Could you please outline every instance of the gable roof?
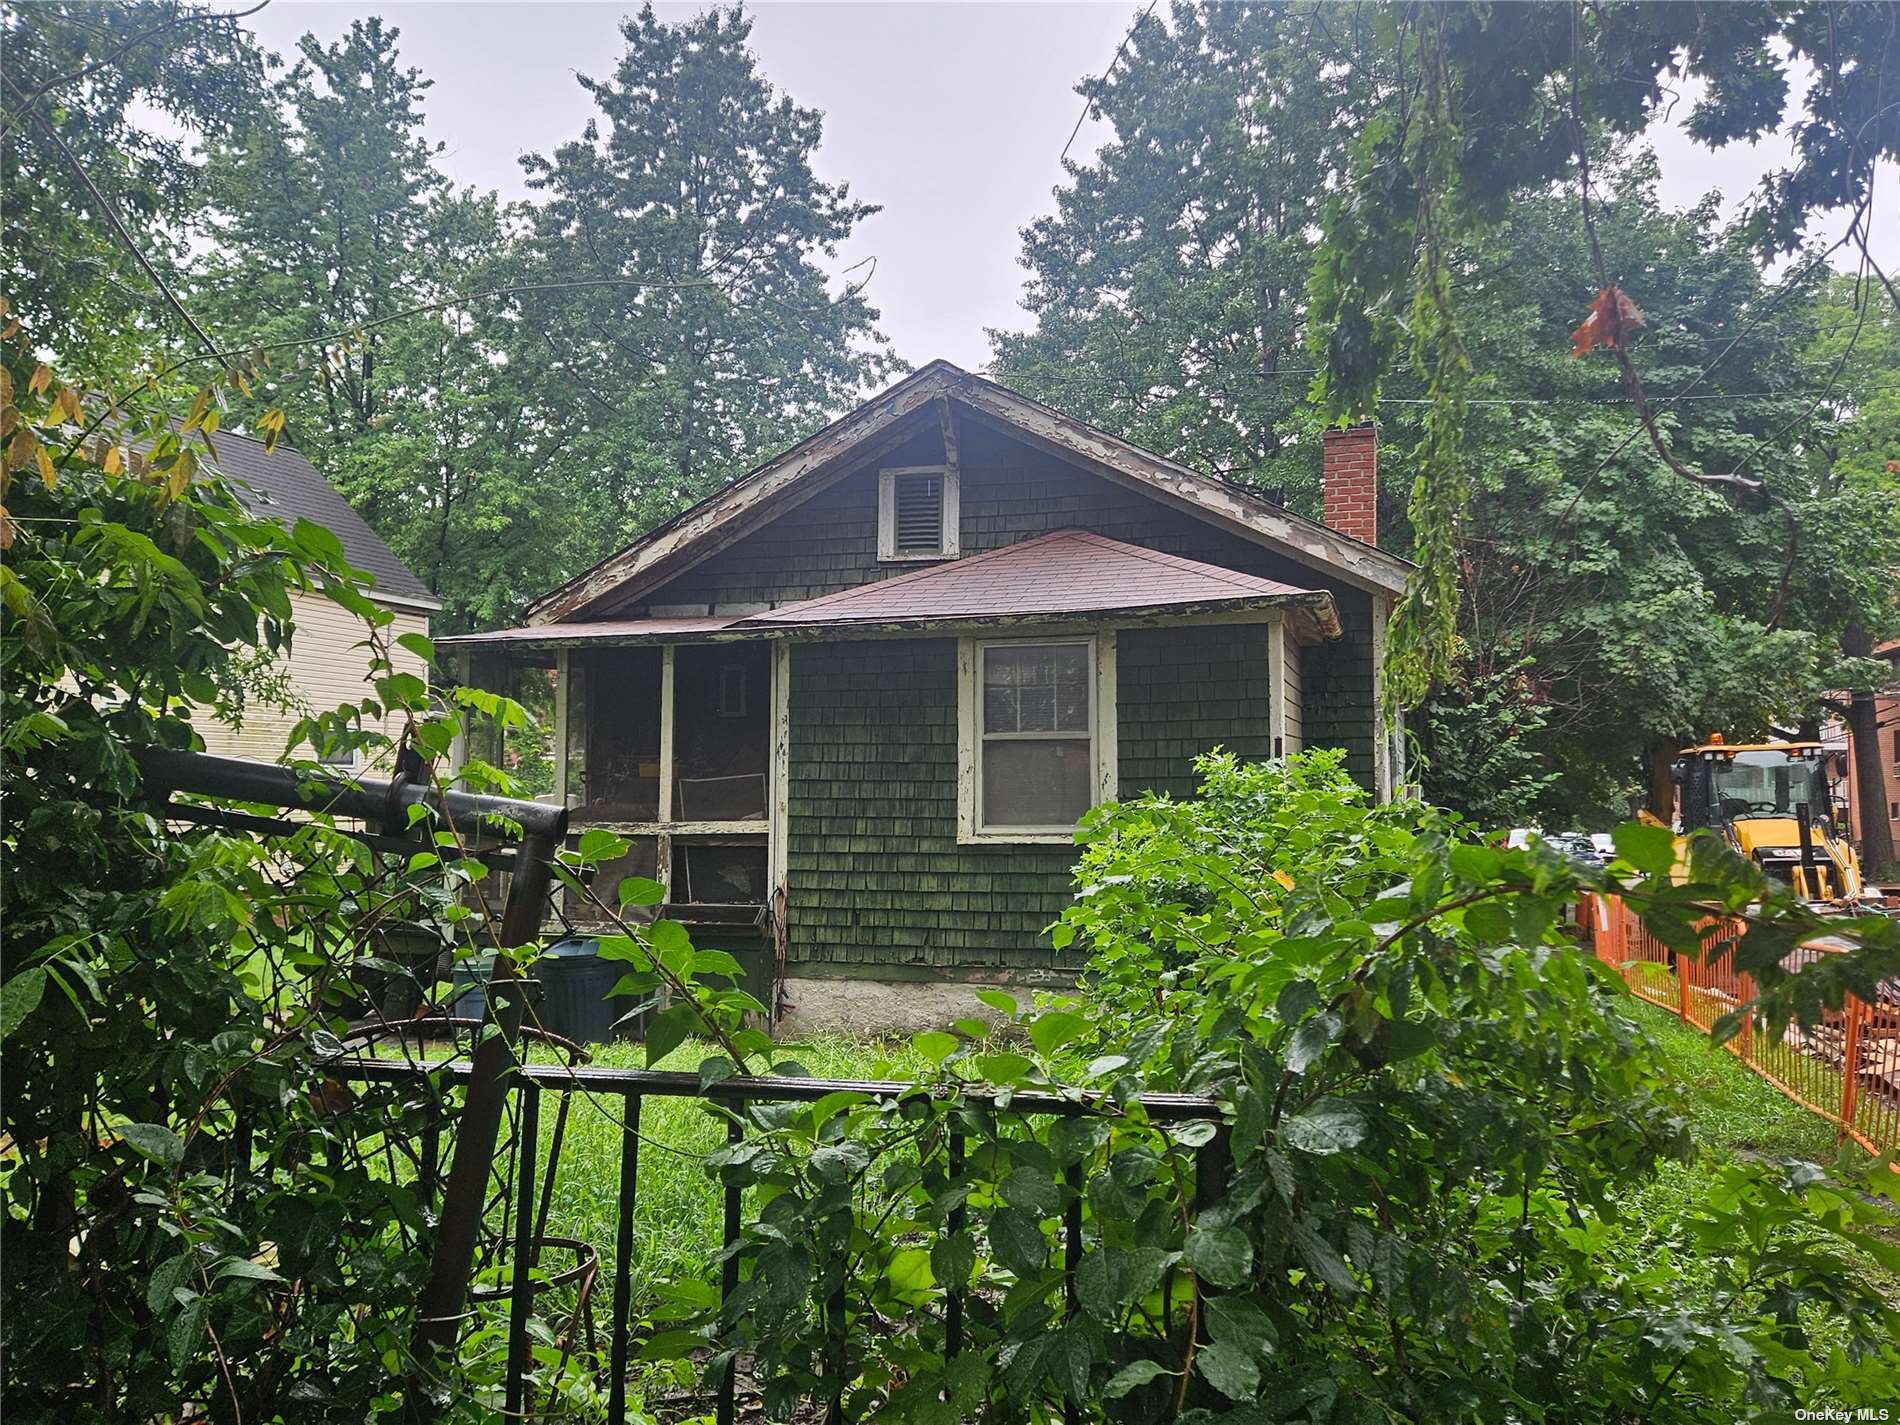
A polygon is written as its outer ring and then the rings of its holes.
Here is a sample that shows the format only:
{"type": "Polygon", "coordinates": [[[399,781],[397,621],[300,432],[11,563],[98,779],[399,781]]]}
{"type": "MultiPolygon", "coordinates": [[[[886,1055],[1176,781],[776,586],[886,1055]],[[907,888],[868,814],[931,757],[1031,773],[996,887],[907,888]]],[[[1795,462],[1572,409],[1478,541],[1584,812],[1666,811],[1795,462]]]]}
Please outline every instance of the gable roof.
{"type": "Polygon", "coordinates": [[[373,577],[372,598],[435,611],[443,604],[300,452],[281,442],[268,454],[262,442],[235,432],[219,431],[215,436],[216,467],[230,482],[234,493],[250,514],[262,518],[275,518],[290,526],[300,517],[329,529],[339,539],[349,564],[373,577]]]}
{"type": "Polygon", "coordinates": [[[1138,447],[940,359],[930,363],[830,425],[771,459],[530,605],[529,618],[539,624],[584,617],[609,601],[622,602],[671,578],[827,486],[827,472],[852,469],[909,434],[910,418],[933,407],[954,409],[1104,477],[1130,486],[1356,587],[1391,595],[1401,591],[1412,566],[1406,560],[1284,510],[1248,491],[1138,447]]]}

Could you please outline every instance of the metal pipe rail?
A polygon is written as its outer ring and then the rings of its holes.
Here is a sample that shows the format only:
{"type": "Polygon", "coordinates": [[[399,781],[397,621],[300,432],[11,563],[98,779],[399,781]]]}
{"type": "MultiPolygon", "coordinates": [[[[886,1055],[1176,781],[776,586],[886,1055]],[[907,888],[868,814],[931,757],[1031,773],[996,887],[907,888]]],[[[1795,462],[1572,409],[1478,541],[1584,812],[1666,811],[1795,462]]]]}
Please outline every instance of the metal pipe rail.
{"type": "Polygon", "coordinates": [[[276,764],[155,747],[140,747],[133,751],[149,790],[195,794],[367,820],[381,820],[412,805],[424,805],[456,825],[474,826],[499,820],[519,824],[524,839],[558,837],[566,833],[567,808],[547,803],[451,790],[439,791],[427,783],[371,778],[348,779],[326,774],[312,774],[276,764]]]}
{"type": "MultiPolygon", "coordinates": [[[[613,1291],[609,1345],[607,1421],[619,1425],[628,1419],[627,1375],[632,1353],[630,1310],[642,1103],[647,1096],[698,1098],[722,1104],[735,1112],[727,1127],[728,1141],[738,1141],[744,1131],[742,1112],[747,1103],[809,1103],[843,1090],[885,1099],[916,1093],[919,1086],[903,1081],[737,1076],[703,1087],[697,1073],[520,1063],[506,1077],[507,1087],[521,1096],[513,1169],[517,1207],[510,1247],[513,1263],[506,1292],[510,1304],[506,1410],[511,1414],[528,1411],[529,1326],[538,1285],[531,1267],[546,1230],[546,1207],[559,1171],[559,1135],[549,1149],[540,1220],[530,1221],[538,1168],[539,1098],[544,1090],[615,1095],[624,1102],[612,1269],[613,1291]]],[[[940,1102],[957,1095],[997,1111],[1039,1117],[1073,1118],[1112,1110],[1103,1096],[1003,1088],[974,1082],[958,1088],[934,1086],[924,1091],[940,1102]]],[[[457,1081],[471,1079],[474,1066],[459,1058],[425,1062],[373,1059],[350,1055],[330,1060],[330,1071],[341,1078],[386,1083],[417,1081],[438,1075],[457,1081]]],[[[842,1394],[848,1375],[847,1300],[835,1293],[824,1309],[828,1376],[827,1422],[843,1421],[842,1394]]],[[[1062,1215],[1063,1260],[1071,1307],[1075,1309],[1075,1275],[1085,1254],[1081,1172],[1073,1167],[1064,1177],[1070,1198],[1062,1215]]],[[[1221,1126],[1221,1105],[1214,1099],[1184,1094],[1145,1094],[1138,1099],[1152,1123],[1210,1121],[1221,1126]]],[[[1198,1210],[1217,1200],[1228,1165],[1226,1129],[1220,1126],[1212,1140],[1195,1150],[1195,1205],[1198,1210]]],[[[722,1240],[728,1250],[720,1275],[722,1301],[739,1287],[739,1260],[730,1250],[741,1236],[743,1191],[724,1187],[722,1240]]],[[[963,1346],[965,1291],[952,1288],[944,1292],[943,1317],[946,1350],[954,1356],[963,1346]]],[[[714,1415],[718,1425],[733,1425],[736,1417],[736,1359],[717,1381],[714,1415]]],[[[953,1127],[943,1148],[953,1175],[967,1163],[965,1132],[953,1127]]],[[[439,1133],[433,1130],[426,1137],[420,1182],[426,1197],[433,1185],[439,1133]]],[[[966,1227],[965,1207],[952,1208],[948,1226],[953,1233],[966,1227]]]]}

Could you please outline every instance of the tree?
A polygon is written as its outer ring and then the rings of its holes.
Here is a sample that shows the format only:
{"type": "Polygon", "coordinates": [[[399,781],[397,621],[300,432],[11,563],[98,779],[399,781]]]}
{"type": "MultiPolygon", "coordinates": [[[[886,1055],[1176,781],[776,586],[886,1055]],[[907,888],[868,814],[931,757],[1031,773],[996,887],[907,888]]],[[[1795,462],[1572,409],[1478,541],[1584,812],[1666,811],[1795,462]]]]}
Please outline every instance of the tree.
{"type": "Polygon", "coordinates": [[[512,232],[495,195],[451,191],[422,132],[426,79],[400,62],[397,31],[374,19],[354,22],[343,39],[327,45],[304,35],[299,60],[275,85],[274,104],[250,129],[213,149],[206,176],[214,196],[203,227],[212,245],[194,289],[194,300],[225,331],[254,347],[290,346],[297,379],[275,382],[241,405],[253,412],[275,403],[286,412],[286,432],[444,602],[443,626],[459,629],[508,621],[533,591],[559,583],[578,558],[574,505],[553,483],[564,471],[552,458],[564,443],[556,413],[525,384],[492,291],[518,275],[512,232]]]}
{"type": "MultiPolygon", "coordinates": [[[[1640,159],[1610,176],[1596,225],[1611,271],[1649,293],[1648,322],[1635,346],[1663,402],[1686,392],[1661,415],[1678,456],[1707,468],[1746,470],[1792,513],[1800,542],[1787,560],[1788,521],[1776,506],[1734,501],[1678,477],[1645,440],[1630,441],[1631,406],[1609,364],[1574,359],[1553,340],[1594,287],[1587,242],[1563,193],[1520,198],[1495,230],[1474,239],[1453,266],[1461,286],[1460,318],[1479,394],[1463,438],[1471,491],[1460,520],[1460,640],[1452,684],[1423,719],[1429,749],[1441,717],[1462,725],[1473,715],[1468,690],[1521,670],[1519,710],[1541,720],[1532,742],[1563,776],[1545,788],[1532,815],[1555,822],[1603,822],[1622,809],[1631,771],[1647,767],[1648,800],[1664,816],[1671,807],[1667,767],[1678,747],[1711,731],[1754,736],[1814,717],[1824,692],[1856,674],[1842,653],[1842,629],[1891,605],[1896,540],[1882,502],[1830,475],[1820,453],[1841,423],[1823,416],[1830,364],[1811,354],[1815,283],[1778,293],[1766,285],[1738,235],[1722,231],[1710,206],[1675,216],[1657,209],[1653,163],[1640,159]],[[1708,359],[1744,331],[1747,340],[1705,376],[1708,359]]],[[[1427,772],[1427,785],[1461,806],[1472,793],[1427,772]]],[[[1403,444],[1413,406],[1399,406],[1387,423],[1403,444]]]]}
{"type": "Polygon", "coordinates": [[[1854,737],[1854,804],[1861,808],[1862,868],[1870,877],[1891,877],[1900,871],[1890,820],[1882,815],[1885,753],[1881,744],[1876,691],[1892,681],[1892,666],[1870,658],[1878,641],[1900,635],[1900,457],[1900,316],[1866,284],[1842,275],[1830,281],[1819,305],[1816,336],[1808,354],[1813,365],[1834,374],[1825,408],[1829,417],[1809,449],[1816,477],[1865,509],[1863,528],[1876,534],[1872,540],[1848,533],[1841,559],[1843,615],[1838,623],[1841,654],[1868,661],[1844,703],[1830,699],[1827,708],[1845,719],[1854,737]]]}
{"type": "Polygon", "coordinates": [[[0,185],[6,196],[0,227],[0,273],[17,315],[54,353],[101,377],[123,374],[138,360],[179,340],[198,347],[164,289],[179,284],[186,224],[202,198],[202,174],[190,151],[194,139],[229,134],[255,121],[262,81],[261,57],[235,18],[168,0],[119,0],[106,4],[49,1],[9,8],[0,24],[7,52],[0,99],[0,185]]]}
{"type": "Polygon", "coordinates": [[[1447,673],[1455,636],[1458,520],[1470,489],[1462,453],[1468,381],[1450,253],[1460,234],[1498,222],[1525,187],[1573,179],[1580,222],[1591,239],[1599,321],[1579,328],[1612,355],[1651,448],[1678,478],[1745,500],[1777,501],[1760,481],[1730,470],[1697,468],[1672,449],[1616,314],[1644,299],[1617,286],[1593,239],[1592,143],[1602,134],[1631,136],[1653,119],[1678,81],[1704,85],[1688,116],[1690,133],[1714,147],[1779,129],[1794,72],[1811,67],[1817,78],[1792,129],[1797,159],[1763,182],[1750,232],[1764,254],[1794,250],[1810,214],[1844,208],[1854,214],[1846,237],[1898,307],[1900,290],[1875,269],[1867,244],[1876,163],[1900,154],[1900,109],[1885,100],[1884,82],[1900,55],[1900,8],[1889,2],[1850,6],[1813,0],[1793,5],[1739,4],[1710,9],[1633,3],[1495,6],[1471,4],[1389,7],[1375,12],[1349,61],[1382,99],[1379,113],[1360,128],[1346,182],[1327,211],[1324,260],[1315,270],[1313,295],[1327,366],[1321,383],[1329,418],[1360,418],[1375,406],[1381,382],[1405,349],[1432,398],[1411,506],[1420,566],[1391,634],[1388,688],[1400,702],[1416,700],[1447,673]]]}
{"type": "Polygon", "coordinates": [[[1056,191],[1057,211],[1022,232],[1034,329],[1021,335],[991,331],[1001,379],[1149,448],[1237,480],[1314,485],[1313,461],[1285,462],[1289,434],[1311,429],[1305,293],[1314,229],[1324,215],[1326,176],[1346,161],[1352,96],[1346,82],[1320,58],[1331,47],[1316,17],[1280,6],[1195,4],[1180,0],[1167,23],[1151,14],[1137,23],[1122,61],[1099,82],[1078,86],[1116,135],[1088,164],[1068,163],[1071,185],[1056,191]]]}
{"type": "Polygon", "coordinates": [[[821,137],[821,115],[773,92],[746,46],[751,24],[740,11],[715,10],[676,25],[661,22],[649,6],[621,25],[626,49],[610,78],[580,80],[601,111],[576,140],[523,162],[542,201],[531,212],[524,278],[545,288],[518,299],[515,359],[536,371],[543,400],[563,414],[564,460],[576,471],[575,515],[588,521],[588,545],[597,555],[677,511],[789,440],[804,435],[893,367],[859,283],[834,295],[821,264],[877,208],[852,200],[846,187],[819,181],[810,164],[821,137]]]}

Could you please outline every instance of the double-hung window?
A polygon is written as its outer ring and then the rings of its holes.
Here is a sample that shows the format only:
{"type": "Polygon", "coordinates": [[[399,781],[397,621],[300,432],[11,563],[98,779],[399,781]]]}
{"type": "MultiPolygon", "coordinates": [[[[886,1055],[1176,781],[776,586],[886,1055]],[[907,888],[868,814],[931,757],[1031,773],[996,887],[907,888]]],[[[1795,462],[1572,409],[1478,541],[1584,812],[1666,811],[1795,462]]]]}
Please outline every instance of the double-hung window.
{"type": "Polygon", "coordinates": [[[1113,706],[1104,709],[1105,651],[1113,648],[1107,637],[965,642],[962,712],[964,764],[960,769],[960,831],[965,840],[1068,841],[1079,818],[1112,791],[1113,706]]]}

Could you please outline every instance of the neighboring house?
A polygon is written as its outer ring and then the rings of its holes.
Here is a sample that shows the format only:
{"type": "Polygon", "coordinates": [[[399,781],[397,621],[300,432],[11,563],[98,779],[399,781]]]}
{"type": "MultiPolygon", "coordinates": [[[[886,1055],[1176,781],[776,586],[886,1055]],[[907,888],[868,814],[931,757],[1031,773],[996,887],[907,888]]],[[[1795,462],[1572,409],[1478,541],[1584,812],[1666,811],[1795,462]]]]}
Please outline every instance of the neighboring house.
{"type": "MultiPolygon", "coordinates": [[[[373,580],[366,594],[395,615],[387,630],[394,665],[426,678],[429,670],[423,660],[393,642],[402,632],[428,633],[430,616],[442,605],[303,455],[281,442],[267,455],[263,443],[225,430],[214,436],[218,467],[249,512],[293,526],[299,518],[324,526],[338,537],[349,563],[373,580]]],[[[208,752],[272,761],[282,760],[290,731],[303,716],[370,696],[368,659],[363,622],[319,593],[292,593],[294,632],[287,655],[246,672],[247,696],[240,728],[213,721],[197,724],[208,752]]],[[[306,745],[299,755],[314,755],[306,745]]]]}
{"type": "Polygon", "coordinates": [[[595,887],[611,902],[620,875],[655,876],[669,888],[665,914],[694,925],[699,944],[746,950],[779,967],[781,999],[799,1023],[888,1027],[969,1013],[968,981],[1057,983],[1072,969],[1045,934],[1072,896],[1073,824],[1093,804],[1146,789],[1191,796],[1195,754],[1219,745],[1252,759],[1319,745],[1343,747],[1353,775],[1383,797],[1400,774],[1395,730],[1381,728],[1381,665],[1386,623],[1410,566],[1373,546],[1376,453],[1371,429],[1333,432],[1326,441],[1328,527],[1112,437],[948,363],[935,362],[537,602],[525,627],[440,641],[464,655],[464,676],[494,688],[532,668],[556,683],[556,785],[578,828],[608,826],[633,840],[633,851],[595,887]]]}
{"type": "MultiPolygon", "coordinates": [[[[1884,658],[1895,667],[1896,675],[1888,690],[1875,698],[1877,753],[1883,777],[1883,804],[1873,808],[1863,807],[1857,793],[1857,784],[1851,772],[1845,780],[1849,795],[1852,832],[1857,842],[1863,840],[1865,819],[1869,814],[1886,817],[1891,823],[1895,843],[1900,845],[1900,639],[1878,645],[1873,656],[1884,658]]],[[[1850,732],[1847,737],[1850,770],[1854,765],[1853,738],[1850,732]]]]}

